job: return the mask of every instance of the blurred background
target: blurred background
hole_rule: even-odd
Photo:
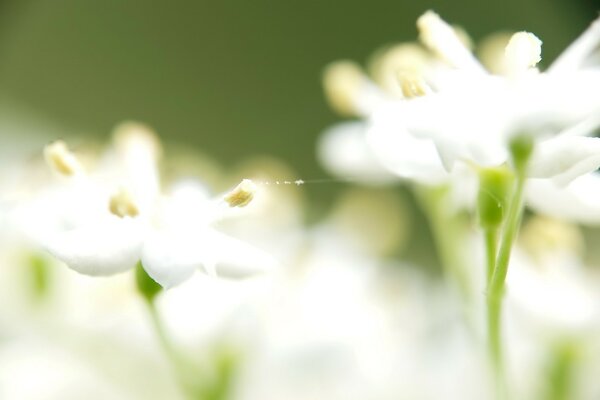
[[[267,154],[282,158],[304,179],[324,176],[315,158],[315,143],[321,131],[340,119],[326,106],[320,83],[320,74],[326,63],[347,57],[363,64],[376,49],[386,44],[416,38],[415,19],[430,7],[449,21],[464,26],[475,40],[497,30],[531,30],[543,40],[543,63],[547,64],[591,22],[599,4],[594,0],[508,0],[500,2],[431,0],[427,2],[404,0],[284,1],[171,1],[115,0],[93,1],[69,0],[3,0],[0,4],[0,91],[5,115],[12,110],[48,121],[66,134],[86,134],[106,139],[115,124],[126,119],[141,120],[154,127],[164,140],[192,145],[227,165],[232,165],[251,155]],[[323,204],[333,188],[306,188],[314,205]]]
[[[317,159],[316,145],[322,131],[343,119],[328,108],[321,85],[322,69],[333,60],[350,59],[365,65],[372,53],[387,44],[417,39],[415,21],[427,8],[437,11],[445,20],[464,27],[475,41],[499,30],[530,30],[544,41],[542,69],[591,23],[600,7],[596,0],[510,0],[491,2],[472,0],[370,0],[280,1],[272,0],[170,1],[116,0],[0,0],[0,176],[17,146],[27,147],[26,156],[41,158],[41,143],[61,137],[106,144],[115,125],[124,120],[137,120],[152,126],[166,143],[172,169],[201,170],[209,180],[228,179],[218,190],[269,165],[284,180],[328,178]],[[411,194],[403,187],[357,189],[345,181],[281,188],[238,226],[225,226],[242,238],[275,249],[288,270],[271,282],[238,284],[196,276],[192,282],[165,293],[158,305],[176,342],[218,370],[206,373],[219,391],[243,363],[203,336],[219,338],[251,350],[240,386],[251,394],[236,399],[292,399],[287,391],[315,390],[294,400],[368,398],[355,388],[378,388],[397,381],[403,385],[371,398],[396,400],[407,386],[436,390],[447,398],[485,398],[474,392],[471,397],[452,397],[444,392],[467,376],[486,391],[480,360],[455,296],[442,283],[428,225]],[[132,288],[132,274],[102,280],[80,275],[43,256],[15,250],[0,239],[0,306],[0,389],[28,387],[32,375],[61,382],[77,394],[65,398],[64,387],[56,384],[56,398],[40,393],[26,399],[73,398],[123,399],[177,398],[178,388],[148,326],[147,316]],[[544,376],[563,370],[577,335],[560,343],[557,359],[536,358]],[[111,385],[130,388],[122,398],[106,392],[91,393],[85,381],[99,369]],[[585,365],[594,388],[590,400],[600,391],[596,381],[600,365]],[[340,382],[345,391],[327,397],[320,385]],[[532,328],[528,343],[521,335],[515,342],[529,348],[539,341],[539,332]],[[598,243],[600,230],[585,232],[588,242]],[[267,311],[255,317],[249,298]],[[513,375],[538,383],[517,367]],[[22,265],[30,266],[32,272],[23,279]],[[530,366],[515,356],[516,364],[526,370]],[[544,225],[531,236],[543,238]],[[515,344],[514,353],[528,354]],[[227,398],[217,393],[207,399]],[[422,270],[437,272],[421,277]],[[210,167],[220,170],[210,177]]]

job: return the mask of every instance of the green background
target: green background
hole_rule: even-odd
[[[544,56],[547,63],[585,28],[596,15],[595,4],[590,1],[557,0],[457,1],[441,0],[426,2],[403,0],[341,1],[225,0],[221,1],[49,0],[33,1],[13,0],[3,2],[0,8],[0,93],[3,98],[56,122],[70,133],[82,133],[105,137],[117,122],[127,119],[141,120],[151,125],[166,139],[194,145],[228,166],[249,155],[270,154],[287,161],[304,179],[323,177],[315,156],[315,141],[322,130],[340,119],[325,104],[320,83],[320,75],[324,65],[337,59],[348,58],[364,62],[373,51],[385,43],[416,39],[415,19],[427,9],[434,9],[447,20],[465,27],[475,40],[499,29],[534,31],[544,42]]]

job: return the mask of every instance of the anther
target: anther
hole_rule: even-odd
[[[257,190],[257,186],[249,179],[243,179],[237,186],[224,197],[224,200],[228,203],[230,207],[243,207],[250,203],[254,197]]]
[[[109,210],[112,214],[117,216],[121,218],[128,217],[134,217],[139,214],[139,210],[137,206],[129,192],[123,189],[121,189],[112,195],[109,201]]]
[[[62,175],[71,176],[82,171],[83,169],[77,158],[68,148],[65,142],[59,140],[47,145],[44,149],[44,157],[49,166],[55,171]]]
[[[431,90],[426,83],[422,77],[418,74],[414,72],[408,71],[398,71],[398,78],[402,92],[403,96],[406,98],[412,98],[424,96],[432,91]]]

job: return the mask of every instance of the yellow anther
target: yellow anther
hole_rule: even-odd
[[[412,98],[424,96],[431,91],[423,78],[418,74],[413,72],[407,71],[399,71],[397,76],[399,81],[403,96],[406,98]]]
[[[135,202],[129,192],[123,189],[121,189],[111,197],[109,201],[109,209],[111,213],[121,218],[128,217],[134,217],[139,214],[139,210]]]
[[[44,149],[44,157],[49,166],[55,171],[62,175],[71,176],[82,171],[82,167],[77,158],[68,148],[65,142],[59,140],[47,145]]]
[[[423,47],[416,43],[402,43],[382,50],[375,54],[371,62],[370,71],[375,81],[383,88],[395,94],[401,94],[401,89],[398,83],[398,71],[406,71],[422,74],[430,64],[432,57]]]
[[[254,197],[257,190],[257,186],[249,179],[243,179],[237,186],[224,197],[224,200],[228,203],[230,207],[243,207],[250,203]]]

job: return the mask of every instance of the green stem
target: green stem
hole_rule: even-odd
[[[497,228],[486,228],[485,231],[485,243],[486,251],[487,267],[486,282],[488,290],[490,286],[493,274],[495,269],[497,252],[498,230]]]
[[[501,335],[501,324],[502,302],[505,289],[505,283],[511,252],[519,227],[523,209],[523,194],[526,177],[525,172],[525,168],[521,168],[517,173],[514,193],[509,205],[509,208],[500,240],[500,245],[492,276],[489,285],[487,302],[488,310],[488,338],[491,358],[494,366],[499,389],[499,398],[505,397],[505,385],[502,356]]]
[[[576,345],[572,343],[567,342],[553,346],[552,358],[548,370],[548,378],[549,386],[547,395],[544,397],[550,400],[566,400],[576,398],[573,387],[578,356],[578,349]]]
[[[147,304],[151,322],[161,346],[172,364],[179,383],[190,400],[199,399],[198,393],[198,388],[194,385],[192,371],[188,363],[177,350],[170,340],[168,335],[160,318],[154,299],[150,300],[146,299],[145,303]]]
[[[432,188],[422,187],[417,187],[416,194],[422,208],[428,221],[440,261],[445,275],[452,280],[457,286],[459,292],[466,304],[468,304],[471,298],[469,278],[463,265],[463,257],[459,252],[462,247],[460,242],[464,237],[464,232],[461,232],[460,220],[458,215],[449,212],[450,207],[447,201],[447,188],[443,187]]]

